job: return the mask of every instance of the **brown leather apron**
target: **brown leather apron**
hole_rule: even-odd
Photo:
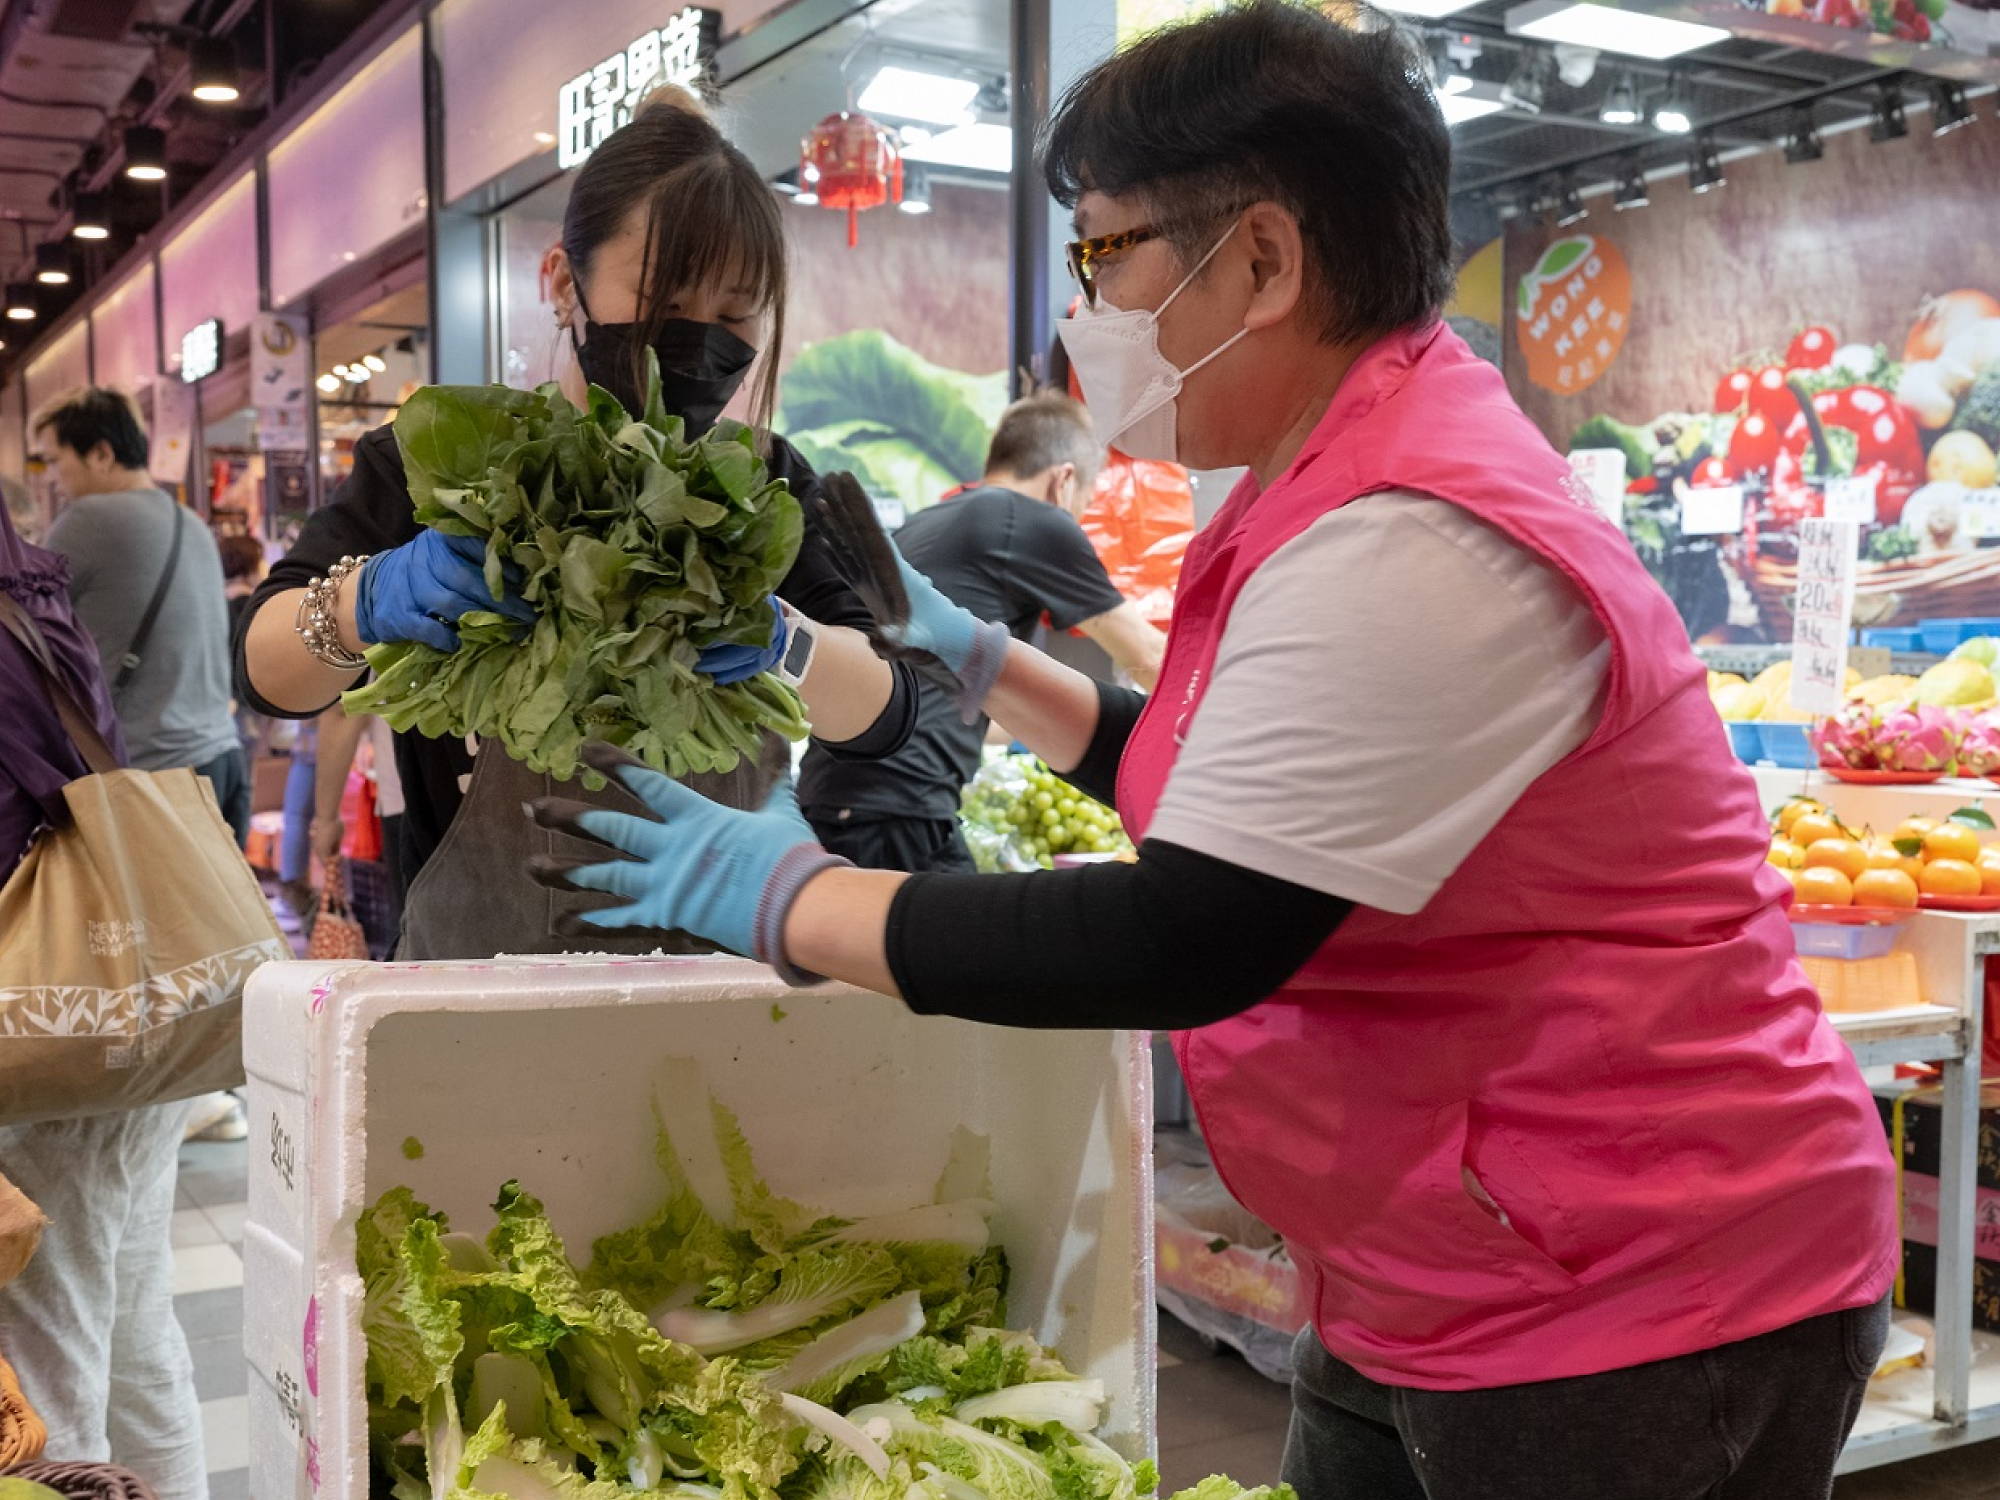
[[[477,753],[466,796],[440,845],[407,892],[398,960],[489,958],[499,954],[594,952],[629,954],[710,952],[715,946],[685,933],[653,929],[607,930],[581,937],[558,936],[560,921],[592,909],[619,904],[616,897],[548,889],[531,880],[527,864],[532,855],[609,857],[602,847],[538,826],[523,812],[523,803],[553,795],[650,817],[642,803],[614,782],[597,792],[586,791],[580,779],[561,783],[512,759],[498,743],[488,743]],[[699,773],[683,778],[685,784],[724,806],[758,808],[790,766],[790,746],[781,736],[765,731],[761,757],[726,773]]]

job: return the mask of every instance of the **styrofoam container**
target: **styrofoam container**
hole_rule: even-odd
[[[1110,1400],[1103,1435],[1130,1458],[1153,1452],[1155,1347],[1150,1056],[1144,1034],[1014,1030],[913,1014],[898,1001],[841,986],[792,991],[768,969],[738,958],[710,957],[388,965],[293,963],[266,965],[249,984],[244,1027],[251,1124],[250,1214],[244,1244],[252,1496],[367,1500],[368,1465],[360,1282],[352,1260],[357,1215],[389,1187],[405,1184],[464,1229],[484,1234],[499,1184],[512,1177],[544,1201],[575,1258],[586,1259],[593,1238],[648,1215],[663,1197],[651,1100],[658,1065],[672,1055],[699,1059],[716,1096],[738,1113],[760,1169],[778,1194],[845,1215],[883,1213],[929,1201],[961,1125],[989,1141],[995,1232],[1010,1257],[1009,1321],[1056,1349],[1074,1370],[1104,1380]]]

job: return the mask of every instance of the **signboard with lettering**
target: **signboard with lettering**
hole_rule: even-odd
[[[312,391],[305,322],[302,317],[262,312],[253,323],[251,342],[251,387],[257,422],[257,440],[260,451],[303,449],[307,441],[308,398]]]
[[[1855,522],[1809,518],[1800,522],[1796,597],[1794,607],[1792,707],[1809,713],[1834,715],[1844,704],[1849,637],[1856,591],[1859,526]]]
[[[1534,268],[1522,277],[1518,287],[1516,333],[1532,383],[1568,396],[1595,384],[1615,361],[1628,333],[1632,310],[1631,274],[1617,246],[1601,235],[1576,235],[1557,240],[1541,255]]]
[[[180,376],[184,383],[193,384],[214,374],[220,368],[223,346],[223,327],[220,319],[211,318],[195,326],[183,335],[180,346],[181,360]]]
[[[655,89],[665,85],[697,85],[719,39],[721,12],[689,5],[656,30],[645,31],[622,50],[564,84],[559,91],[557,144],[559,167],[566,170],[584,162],[612,132],[629,122],[640,103]]]

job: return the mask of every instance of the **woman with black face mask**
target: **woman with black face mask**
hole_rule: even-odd
[[[817,480],[798,452],[767,429],[775,401],[786,292],[786,248],[777,200],[753,165],[721,135],[693,96],[664,89],[601,145],[576,176],[559,242],[543,261],[562,350],[561,389],[581,407],[591,383],[608,389],[632,412],[642,408],[648,350],[658,356],[665,406],[697,434],[712,426],[765,353],[749,417],[770,470],[803,497]],[[384,426],[356,444],[354,473],[271,573],[245,610],[237,641],[237,690],[247,704],[270,715],[312,717],[360,679],[352,663],[368,644],[414,639],[452,650],[458,616],[481,608],[526,614],[522,601],[489,597],[472,547],[417,525],[393,429]],[[574,937],[575,915],[603,898],[542,890],[526,876],[529,857],[579,852],[567,836],[535,828],[520,813],[523,802],[558,790],[500,750],[398,734],[396,755],[406,797],[402,851],[410,881],[399,958],[489,957],[499,952],[662,948],[658,932],[628,939],[593,928]],[[797,561],[779,589],[769,647],[712,647],[698,665],[721,683],[769,669],[796,675],[816,739],[837,756],[877,757],[898,749],[910,733],[916,699],[910,668],[880,661],[860,631],[870,617],[809,523]],[[763,755],[731,772],[693,775],[688,784],[729,806],[757,807],[789,766],[789,746],[767,730]],[[300,634],[301,608],[311,584],[330,609],[334,640]],[[569,782],[561,794],[637,809],[617,784],[593,795]]]

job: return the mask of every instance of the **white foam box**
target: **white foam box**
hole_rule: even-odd
[[[251,979],[244,1022],[252,1138],[249,1217],[244,1244],[252,1500],[366,1500],[369,1473],[354,1224],[384,1190],[405,1183],[460,1227],[483,1235],[498,1186],[511,1177],[545,1201],[574,1256],[585,1260],[595,1237],[648,1215],[663,1197],[651,1100],[657,1067],[670,1055],[699,1059],[716,1096],[738,1113],[759,1166],[777,1193],[848,1216],[892,1211],[930,1201],[960,1125],[989,1140],[997,1237],[1010,1256],[1009,1322],[1057,1349],[1072,1368],[1104,1380],[1110,1399],[1104,1436],[1130,1458],[1153,1452],[1155,1371],[1150,1058],[1144,1034],[1012,1030],[913,1015],[898,1001],[838,986],[792,991],[767,968],[737,958],[712,957],[387,965],[269,964]]]

